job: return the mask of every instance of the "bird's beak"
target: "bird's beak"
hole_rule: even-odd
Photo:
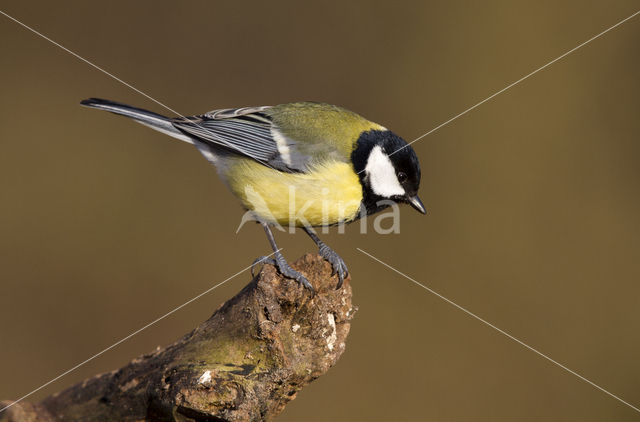
[[[412,207],[418,211],[423,214],[426,214],[426,210],[422,202],[417,195],[416,196],[408,197],[408,202]]]

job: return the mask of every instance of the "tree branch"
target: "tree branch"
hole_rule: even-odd
[[[0,415],[1,421],[60,421],[64,420],[103,421],[223,421],[268,420],[281,412],[286,404],[293,399],[301,388],[323,374],[336,363],[345,348],[345,342],[355,310],[351,303],[351,287],[348,279],[340,290],[335,290],[337,277],[331,275],[331,266],[319,256],[307,254],[294,264],[294,268],[304,273],[318,292],[313,296],[293,281],[283,277],[269,264],[240,292],[221,306],[209,319],[174,344],[135,359],[121,369],[96,376],[51,396],[36,404],[21,402],[14,405]]]

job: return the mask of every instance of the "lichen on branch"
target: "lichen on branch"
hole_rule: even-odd
[[[315,296],[300,287],[297,282],[282,277],[272,265],[266,265],[254,279],[235,296],[220,306],[210,318],[175,343],[138,358],[118,370],[96,376],[36,403],[19,402],[0,414],[0,421],[66,421],[71,420],[94,421],[255,421],[268,420],[280,413],[288,402],[295,398],[299,390],[331,368],[343,353],[355,307],[351,304],[352,293],[349,279],[339,291],[335,289],[337,277],[331,275],[331,266],[319,256],[307,254],[292,265],[305,274],[316,290]]]

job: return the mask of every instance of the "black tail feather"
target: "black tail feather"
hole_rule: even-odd
[[[193,139],[183,133],[174,127],[170,119],[162,115],[146,110],[128,105],[109,100],[96,98],[82,100],[80,104],[87,107],[108,111],[115,114],[131,118],[137,122],[181,140],[191,143],[193,143]]]

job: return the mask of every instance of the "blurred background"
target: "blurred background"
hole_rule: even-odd
[[[638,407],[640,403],[640,75],[640,17],[635,18],[415,144],[423,169],[421,196],[430,213],[425,217],[404,206],[399,235],[360,234],[357,225],[324,238],[350,265],[357,313],[345,353],[336,367],[301,392],[277,420],[324,421],[330,408],[333,420],[616,421],[639,420],[636,412],[387,269],[356,250],[362,248]],[[243,211],[205,160],[192,147],[124,119],[78,106],[81,99],[96,95],[166,113],[165,109],[0,15],[1,82],[0,111],[0,399],[18,398],[243,268],[270,249],[261,229],[250,224],[234,234]],[[594,2],[467,1],[409,2],[177,2],[147,0],[135,2],[3,2],[1,9],[184,115],[197,114],[213,109],[309,100],[340,104],[384,125],[410,141],[636,11],[638,1]],[[118,368],[136,356],[173,341],[199,323],[250,280],[247,272],[32,396],[34,401],[100,372]],[[290,261],[315,248],[306,235],[275,234]]]

